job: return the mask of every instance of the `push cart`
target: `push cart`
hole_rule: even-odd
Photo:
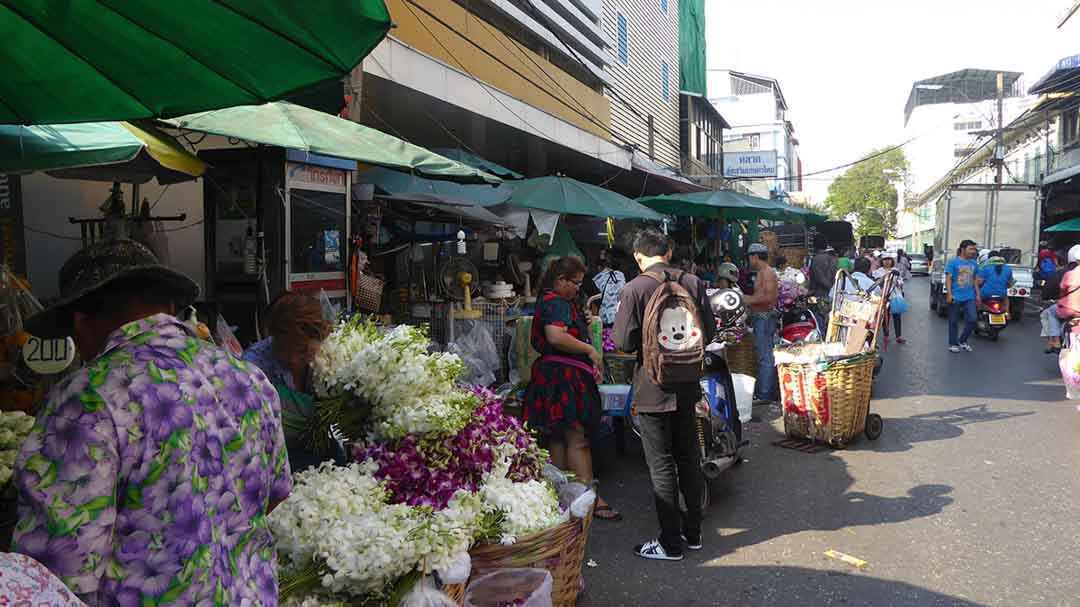
[[[873,377],[879,359],[877,350],[880,336],[888,317],[888,302],[893,285],[892,274],[864,289],[844,270],[839,270],[837,275],[825,343],[811,343],[776,349],[776,355],[784,416],[785,433],[790,437],[824,442],[834,447],[844,447],[862,432],[871,440],[876,440],[882,433],[883,421],[879,414],[869,412]]]

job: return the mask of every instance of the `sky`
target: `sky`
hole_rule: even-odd
[[[912,83],[922,79],[967,68],[1024,72],[1024,87],[1034,84],[1060,59],[1080,52],[1080,11],[1059,30],[1057,24],[1075,0],[774,0],[705,0],[708,68],[730,69],[777,78],[787,101],[805,174],[856,160],[871,150],[903,142],[904,108]],[[803,184],[815,203],[824,202],[829,182],[843,172],[808,178]]]

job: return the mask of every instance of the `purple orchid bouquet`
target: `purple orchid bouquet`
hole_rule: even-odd
[[[481,399],[483,404],[477,408],[464,428],[452,436],[408,435],[396,441],[381,441],[358,444],[354,447],[353,456],[358,461],[372,461],[378,466],[374,476],[383,482],[390,493],[390,503],[402,503],[412,506],[428,506],[436,510],[444,509],[459,489],[475,492],[480,488],[484,475],[491,471],[495,463],[497,446],[513,445],[508,478],[513,482],[522,482],[540,479],[543,465],[548,457],[518,419],[502,412],[502,399],[484,387],[469,387],[467,392]]]
[[[798,305],[806,298],[808,292],[805,286],[808,282],[807,276],[801,269],[789,268],[779,275],[777,309],[783,312],[788,312]]]
[[[603,352],[615,352],[617,349],[613,335],[613,328],[609,327],[603,329],[602,334]]]

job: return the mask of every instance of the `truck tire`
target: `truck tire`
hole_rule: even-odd
[[[1011,320],[1015,322],[1021,322],[1024,316],[1027,299],[1025,298],[1010,298],[1010,308]]]

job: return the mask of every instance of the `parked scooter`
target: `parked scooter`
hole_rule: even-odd
[[[999,333],[1007,326],[1008,322],[1007,314],[1005,312],[1005,302],[1003,297],[990,297],[983,300],[981,309],[979,311],[975,330],[977,334],[990,338],[993,341],[998,341]]]
[[[816,317],[811,310],[811,304],[806,297],[799,299],[790,310],[782,314],[780,320],[779,337],[782,345],[789,345],[802,342],[813,342],[821,340],[821,334]]]

